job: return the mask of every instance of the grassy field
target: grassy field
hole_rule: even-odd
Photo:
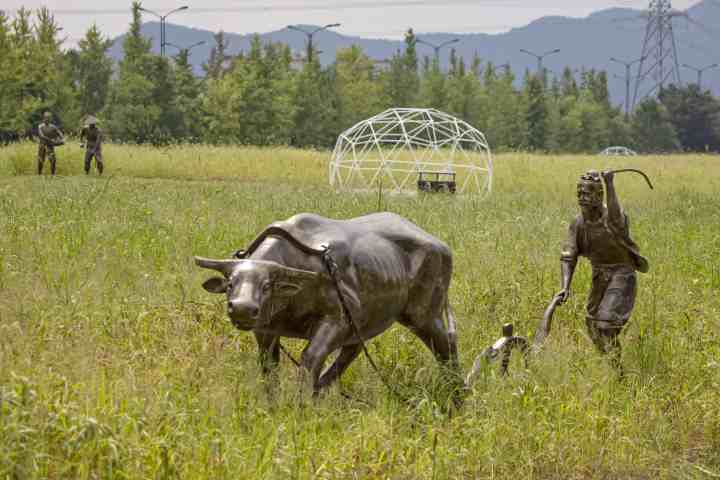
[[[392,196],[335,194],[326,184],[328,153],[278,149],[190,147],[163,149],[107,145],[105,177],[83,176],[81,149],[69,145],[59,150],[59,177],[35,176],[34,145],[0,147],[0,478],[347,478],[433,479],[456,478],[659,479],[720,478],[720,157],[676,156],[607,159],[593,156],[501,155],[495,159],[494,193],[484,201],[445,196]],[[407,330],[397,327],[368,344],[381,369],[411,400],[404,404],[390,395],[362,356],[352,365],[339,386],[314,402],[298,402],[296,370],[283,358],[277,395],[270,399],[262,385],[252,335],[234,330],[225,317],[223,300],[199,287],[208,274],[193,265],[192,255],[223,257],[247,244],[267,223],[306,211],[341,219],[385,209],[404,215],[452,246],[456,264],[450,298],[458,319],[462,369],[468,371],[475,356],[499,336],[502,323],[513,322],[521,334],[531,334],[559,283],[559,251],[569,220],[576,214],[575,183],[581,171],[609,166],[635,166],[647,171],[657,187],[651,192],[638,176],[618,175],[618,191],[632,221],[632,233],[651,263],[651,273],[641,276],[637,306],[622,339],[628,375],[621,383],[584,333],[584,302],[590,280],[588,263],[583,260],[576,275],[574,297],[558,311],[546,351],[525,370],[517,358],[507,379],[490,368],[474,387],[462,409],[450,417],[443,410],[439,371],[429,352]],[[285,339],[284,344],[297,355],[304,342]]]

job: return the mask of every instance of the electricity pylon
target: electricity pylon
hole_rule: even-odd
[[[673,30],[673,17],[687,17],[686,13],[671,9],[671,0],[651,0],[648,10],[644,15],[647,19],[647,24],[640,64],[638,69],[633,98],[633,106],[643,98],[660,93],[667,83],[681,84],[680,69],[675,38]],[[651,83],[643,88],[642,84],[647,80]]]

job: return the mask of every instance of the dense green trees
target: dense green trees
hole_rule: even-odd
[[[76,86],[80,104],[80,110],[83,115],[97,115],[105,106],[109,92],[110,82],[113,72],[113,61],[108,57],[107,53],[112,44],[111,40],[104,37],[94,24],[86,33],[84,38],[79,43],[78,51],[71,50],[68,54],[71,61],[73,82]]]
[[[22,133],[29,131],[38,124],[43,111],[48,110],[54,113],[61,124],[72,125],[79,121],[79,107],[76,93],[73,89],[69,57],[60,50],[61,41],[58,36],[60,28],[47,8],[39,9],[33,18],[31,10],[19,9],[12,21],[0,11],[0,56],[2,63],[0,70],[0,130]]]
[[[293,102],[296,85],[295,78],[290,69],[291,58],[289,49],[286,45],[268,44],[263,46],[258,36],[253,39],[249,53],[235,61],[232,69],[220,78],[209,83],[207,96],[204,106],[206,118],[205,139],[214,142],[225,142],[229,141],[257,145],[289,144],[292,135],[294,114],[296,107]]]
[[[677,132],[679,143],[686,149],[692,151],[720,151],[720,100],[714,97],[707,91],[702,92],[695,83],[684,88],[672,85],[660,93],[660,100],[667,110],[670,119]]]
[[[323,69],[314,54],[312,62],[294,63],[287,45],[265,44],[256,36],[248,52],[230,57],[226,36],[219,31],[202,79],[194,74],[185,50],[171,59],[152,54],[149,41],[141,35],[141,11],[137,2],[133,4],[133,18],[123,45],[124,59],[115,66],[107,54],[111,42],[93,25],[75,49],[63,51],[57,24],[47,8],[33,12],[20,8],[11,19],[0,11],[0,126],[0,134],[22,134],[33,130],[44,110],[51,110],[64,130],[76,131],[88,113],[99,117],[106,132],[116,141],[160,144],[177,141],[192,141],[330,148],[340,131],[389,107],[433,107],[453,114],[482,130],[495,150],[526,150],[554,152],[597,152],[610,145],[626,145],[645,152],[720,150],[720,100],[694,86],[665,88],[658,98],[643,101],[628,120],[610,101],[606,72],[566,69],[557,77],[546,71],[517,80],[509,66],[496,67],[476,56],[468,62],[451,51],[450,68],[445,73],[433,57],[419,58],[412,28],[405,34],[405,45],[387,63],[377,63],[356,46],[337,51],[335,63]]]
[[[672,122],[666,107],[656,99],[648,98],[639,104],[632,121],[632,136],[634,140],[634,146],[639,150],[645,152],[657,152],[659,153],[679,150],[681,146],[678,139],[676,130]]]
[[[293,103],[296,107],[294,114],[291,141],[293,145],[300,147],[315,147],[320,148],[332,145],[336,138],[338,119],[337,97],[334,92],[333,83],[331,72],[322,70],[316,55],[313,55],[313,60],[305,64],[297,79],[297,86]]]

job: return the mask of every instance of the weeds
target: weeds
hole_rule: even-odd
[[[450,416],[445,412],[443,375],[430,354],[411,333],[398,326],[368,344],[385,376],[412,400],[406,405],[389,394],[362,356],[350,368],[339,385],[314,402],[298,406],[296,368],[283,359],[275,395],[269,398],[260,378],[254,339],[230,327],[222,303],[199,288],[206,275],[192,264],[192,255],[225,256],[244,246],[267,224],[305,210],[341,219],[387,209],[406,216],[450,245],[456,262],[450,297],[458,322],[462,368],[467,372],[476,354],[497,338],[502,323],[514,322],[517,334],[531,334],[558,285],[558,255],[568,222],[576,213],[574,186],[578,174],[589,168],[626,166],[627,160],[580,156],[550,157],[508,154],[497,157],[493,195],[484,201],[441,195],[412,196],[335,194],[326,184],[328,153],[291,150],[192,146],[168,149],[107,145],[107,177],[84,176],[80,149],[69,145],[58,151],[60,177],[34,176],[35,146],[24,144],[0,149],[0,478],[710,478],[720,473],[720,365],[718,272],[720,164],[710,156],[638,157],[632,164],[648,172],[657,186],[653,192],[632,176],[618,178],[619,195],[632,220],[632,233],[651,263],[651,273],[641,276],[637,307],[622,338],[628,377],[621,383],[584,334],[584,301],[590,281],[587,261],[578,268],[571,300],[556,312],[553,331],[540,358],[526,370],[517,358],[505,380],[490,368],[470,392],[462,409]],[[305,343],[286,339],[283,344],[297,357]]]

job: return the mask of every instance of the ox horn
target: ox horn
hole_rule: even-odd
[[[277,276],[286,280],[306,281],[313,280],[317,279],[320,275],[319,273],[313,271],[293,268],[289,267],[279,264],[275,265],[276,274]]]
[[[200,267],[217,271],[223,274],[226,278],[230,276],[237,265],[241,263],[241,260],[218,260],[195,256],[195,261],[196,265],[200,266]]]

